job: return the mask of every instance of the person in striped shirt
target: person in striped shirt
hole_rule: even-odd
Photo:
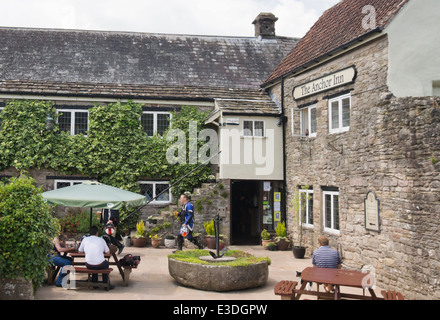
[[[314,267],[323,268],[333,268],[342,269],[342,262],[338,251],[329,247],[329,240],[326,236],[322,235],[318,239],[319,247],[313,254],[312,263]],[[328,292],[334,289],[332,285],[324,284],[324,289]]]

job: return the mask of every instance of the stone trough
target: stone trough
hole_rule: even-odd
[[[198,289],[212,291],[224,291],[239,290],[263,286],[266,284],[268,277],[268,261],[259,262],[245,266],[238,266],[218,265],[219,259],[213,259],[210,257],[200,257],[202,261],[212,261],[207,264],[202,264],[183,261],[168,257],[169,273],[177,282],[185,286],[192,287]],[[223,257],[226,259],[230,257]]]

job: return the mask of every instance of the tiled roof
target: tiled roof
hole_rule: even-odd
[[[46,81],[1,80],[0,81],[0,94],[29,95],[64,96],[95,97],[100,97],[124,99],[148,99],[171,100],[181,100],[208,101],[212,102],[216,99],[230,99],[269,100],[267,93],[254,89],[241,89],[206,87],[178,86],[159,86],[143,84],[137,84],[77,83]]]
[[[374,7],[376,14],[376,31],[381,30],[393,16],[408,0],[342,0],[337,4],[323,13],[320,18],[289,54],[285,57],[277,67],[264,82],[263,86],[267,86],[271,83],[276,81],[283,76],[314,61],[319,59],[335,50],[372,31],[373,30],[363,27],[363,21],[368,22],[367,16],[371,11],[362,12],[365,6],[370,6]]]
[[[261,39],[253,37],[233,37],[180,35],[122,32],[13,28],[0,28],[0,79],[39,82],[127,85],[178,86],[248,89],[258,89],[261,83],[272,71],[287,53],[295,46],[299,39],[283,37],[276,37],[268,39]]]

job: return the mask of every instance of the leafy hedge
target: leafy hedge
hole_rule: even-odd
[[[51,133],[45,129],[45,120],[50,112],[56,121],[58,116],[52,102],[47,101],[27,100],[13,100],[7,103],[0,115],[1,126],[0,135],[0,171],[12,167],[21,170],[44,168],[53,169],[59,173],[67,175],[85,175],[101,182],[135,192],[139,191],[138,181],[143,177],[150,179],[167,179],[172,183],[192,169],[198,164],[168,164],[166,157],[166,151],[173,142],[157,136],[149,137],[143,132],[140,122],[142,105],[131,102],[124,103],[118,102],[104,106],[97,105],[89,110],[89,129],[86,135],[71,135],[60,131],[57,124]],[[195,120],[198,125],[198,133],[202,128],[207,114],[199,112],[196,107],[183,106],[180,111],[172,114],[172,128],[185,130],[188,140],[188,123]],[[191,191],[193,187],[200,184],[212,173],[208,164],[182,181],[173,192]]]
[[[32,280],[35,289],[42,283],[45,276],[45,268],[49,265],[48,254],[53,245],[51,241],[55,236],[59,234],[60,226],[57,219],[51,214],[51,206],[44,201],[41,195],[42,189],[35,187],[35,182],[32,178],[24,177],[17,178],[13,177],[9,183],[0,182],[0,277],[12,279],[23,277],[28,280]]]

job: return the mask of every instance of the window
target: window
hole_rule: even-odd
[[[301,109],[301,135],[305,137],[307,136],[310,137],[316,137],[317,128],[316,111],[316,105],[314,105]]]
[[[166,190],[169,186],[169,182],[163,181],[140,181],[141,194],[145,195],[147,201],[149,201],[157,196],[159,197],[150,203],[169,203],[171,200],[171,189]]]
[[[157,133],[157,135],[162,136],[169,127],[171,119],[171,114],[167,112],[143,112],[141,119],[141,124],[143,129],[146,133],[150,137]]]
[[[440,80],[436,80],[438,81],[432,81],[433,95],[434,96],[440,96]]]
[[[243,123],[243,136],[246,137],[264,137],[265,135],[265,125],[264,121],[263,121],[244,120]]]
[[[300,197],[299,198],[299,211],[300,221],[302,225],[306,226],[313,227],[313,190],[308,190],[300,189],[299,192]]]
[[[88,181],[86,180],[66,180],[60,179],[62,180],[55,180],[54,183],[54,189],[60,189],[64,187],[68,187],[73,185],[82,184],[82,182]]]
[[[348,95],[343,95],[329,100],[329,133],[336,133],[348,131],[350,127],[350,116],[351,102],[351,98],[350,94],[346,94]]]
[[[324,197],[323,206],[324,231],[339,234],[340,230],[339,223],[339,191],[323,191],[323,199]]]
[[[60,131],[68,132],[72,135],[85,134],[88,129],[88,110],[66,110],[56,110],[59,115],[58,119],[58,123]]]

